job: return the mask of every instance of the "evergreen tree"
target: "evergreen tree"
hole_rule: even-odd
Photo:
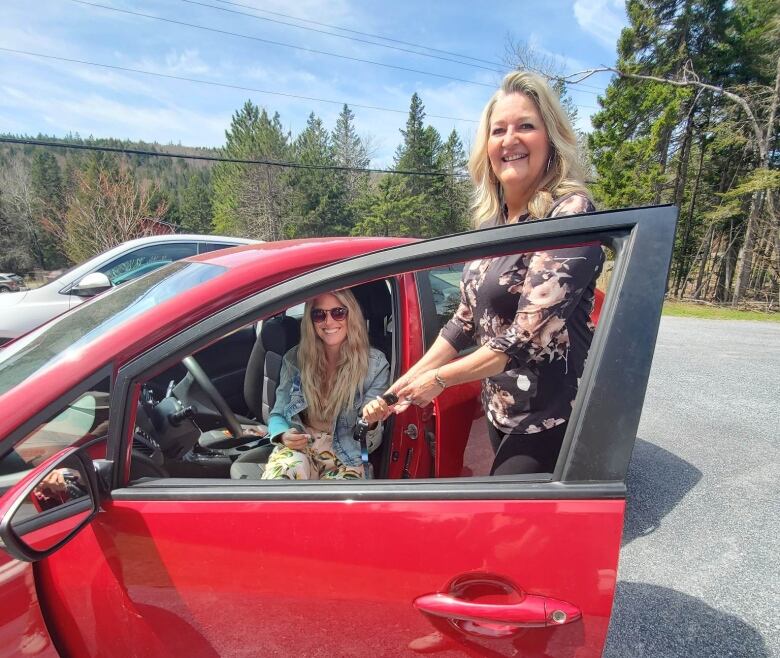
[[[292,220],[288,228],[289,237],[342,235],[349,234],[351,227],[345,214],[345,189],[343,179],[333,171],[324,168],[335,165],[330,135],[320,119],[311,112],[305,129],[296,139],[293,149],[296,162],[323,168],[319,169],[302,168],[293,170],[290,176],[290,183],[293,190],[292,209]]]
[[[381,178],[373,194],[367,195],[364,199],[358,222],[352,230],[353,235],[393,236],[416,235],[420,229],[420,217],[424,215],[426,202],[424,195],[410,195],[401,176],[389,174]]]
[[[433,187],[432,201],[433,215],[430,227],[430,235],[434,236],[460,232],[468,228],[470,183],[466,175],[467,161],[462,143],[456,131],[453,129],[447,140],[439,150],[435,169],[448,174],[435,180]]]
[[[424,125],[425,112],[423,102],[415,92],[411,97],[410,108],[405,130],[400,130],[404,140],[397,149],[395,156],[395,168],[399,170],[411,171],[430,172],[435,170],[435,164],[441,142],[438,132],[432,127]],[[424,194],[429,188],[430,178],[423,176],[408,176],[406,180],[407,189],[411,195]]]
[[[31,229],[31,238],[35,246],[35,250],[40,254],[39,261],[39,266],[44,269],[49,269],[66,266],[67,261],[53,235],[44,228],[46,221],[59,222],[64,215],[66,207],[65,192],[61,170],[56,159],[49,151],[37,150],[33,156],[30,170],[33,196],[35,200],[35,207],[33,211],[33,218],[34,225]]]
[[[339,116],[331,139],[334,163],[339,166],[361,169],[369,167],[370,159],[366,147],[357,132],[354,125],[354,114],[345,103]],[[347,203],[353,203],[364,190],[369,178],[368,174],[349,170],[341,175],[344,185]]]
[[[214,225],[217,233],[268,240],[275,240],[283,237],[289,206],[289,194],[287,176],[278,166],[230,163],[219,163],[214,170]],[[286,160],[289,153],[289,135],[284,133],[278,113],[272,117],[248,100],[242,108],[233,115],[230,128],[226,133],[226,145],[222,152],[224,156],[237,159]]]
[[[211,194],[210,178],[207,172],[194,172],[189,175],[187,184],[182,193],[180,207],[180,224],[183,230],[194,233],[203,234],[213,233],[212,218],[213,208]]]
[[[441,177],[430,175],[405,174],[393,176],[385,183],[380,195],[385,212],[384,218],[392,220],[391,210],[396,209],[394,234],[427,237],[439,234],[441,212],[438,206],[442,198],[440,193]],[[424,106],[419,96],[415,92],[411,98],[409,114],[407,118],[405,129],[400,129],[403,139],[395,154],[395,168],[402,171],[427,172],[436,173],[442,148],[441,138],[435,128],[424,125],[425,113]],[[398,205],[399,200],[408,198],[408,202]]]
[[[609,86],[601,102],[604,109],[591,119],[595,129],[588,140],[598,178],[593,191],[601,206],[614,207],[671,202],[684,209],[696,190],[697,196],[701,191],[701,160],[693,157],[707,147],[706,143],[697,143],[693,136],[705,130],[718,100],[689,88],[674,87],[664,83],[617,77]],[[618,45],[619,69],[663,78],[678,77],[692,69],[716,83],[725,71],[721,49],[728,27],[728,18],[722,0],[628,0],[627,9],[630,25],[622,32]],[[692,213],[681,213],[675,252],[674,287],[679,288],[686,276],[687,264],[701,221]]]

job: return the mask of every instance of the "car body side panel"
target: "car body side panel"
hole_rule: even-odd
[[[449,655],[507,655],[573,657],[599,656],[606,635],[612,603],[624,507],[623,500],[367,501],[117,501],[105,503],[105,512],[59,552],[39,565],[46,607],[59,613],[51,619],[68,655],[87,657],[105,655],[107,646],[113,658],[142,655],[239,656],[279,655],[412,656],[407,644],[434,631],[433,623],[412,606],[418,596],[445,591],[452,578],[465,574],[496,574],[527,592],[567,601],[582,609],[583,619],[560,627],[526,629],[508,639],[477,639],[445,626]],[[295,517],[302,531],[289,523]]]
[[[58,654],[53,645],[39,605],[36,590],[33,565],[13,559],[4,553],[0,553],[0,588],[2,592],[2,605],[0,605],[0,658],[19,658],[33,656],[40,658],[56,658]]]

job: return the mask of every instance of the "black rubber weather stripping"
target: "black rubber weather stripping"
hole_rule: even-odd
[[[388,501],[511,500],[584,500],[625,499],[626,488],[623,482],[571,484],[555,482],[520,482],[504,480],[515,476],[493,476],[479,480],[444,482],[405,480],[401,482],[362,482],[334,483],[270,481],[251,483],[239,480],[201,479],[151,479],[112,491],[111,497],[115,501],[290,501]]]

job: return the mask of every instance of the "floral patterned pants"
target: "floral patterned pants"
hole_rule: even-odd
[[[283,445],[276,447],[270,457],[262,475],[262,479],[318,480],[322,479],[362,479],[364,475],[362,466],[350,467],[343,464],[336,456],[333,451],[333,435],[323,432],[316,432],[307,427],[307,432],[313,437],[309,445],[303,451],[293,450]]]

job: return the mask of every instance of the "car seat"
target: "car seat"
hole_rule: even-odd
[[[258,429],[262,435],[267,433],[267,421],[270,410],[273,406],[281,372],[282,359],[286,352],[300,341],[300,327],[297,319],[280,315],[268,319],[262,323],[260,333],[254,344],[248,360],[244,380],[244,398],[251,417],[235,416],[244,430]],[[234,440],[230,435],[226,436],[223,431],[212,431],[201,436],[199,446],[204,449],[213,451],[230,450],[235,446]]]
[[[244,395],[250,412],[265,429],[270,411],[273,407],[280,378],[283,358],[285,353],[300,341],[300,326],[297,319],[280,314],[263,322],[260,334],[250,355],[244,385]],[[267,461],[268,457],[273,449],[273,445],[266,445],[243,452],[231,465],[230,474],[233,479],[258,478],[258,464]]]

